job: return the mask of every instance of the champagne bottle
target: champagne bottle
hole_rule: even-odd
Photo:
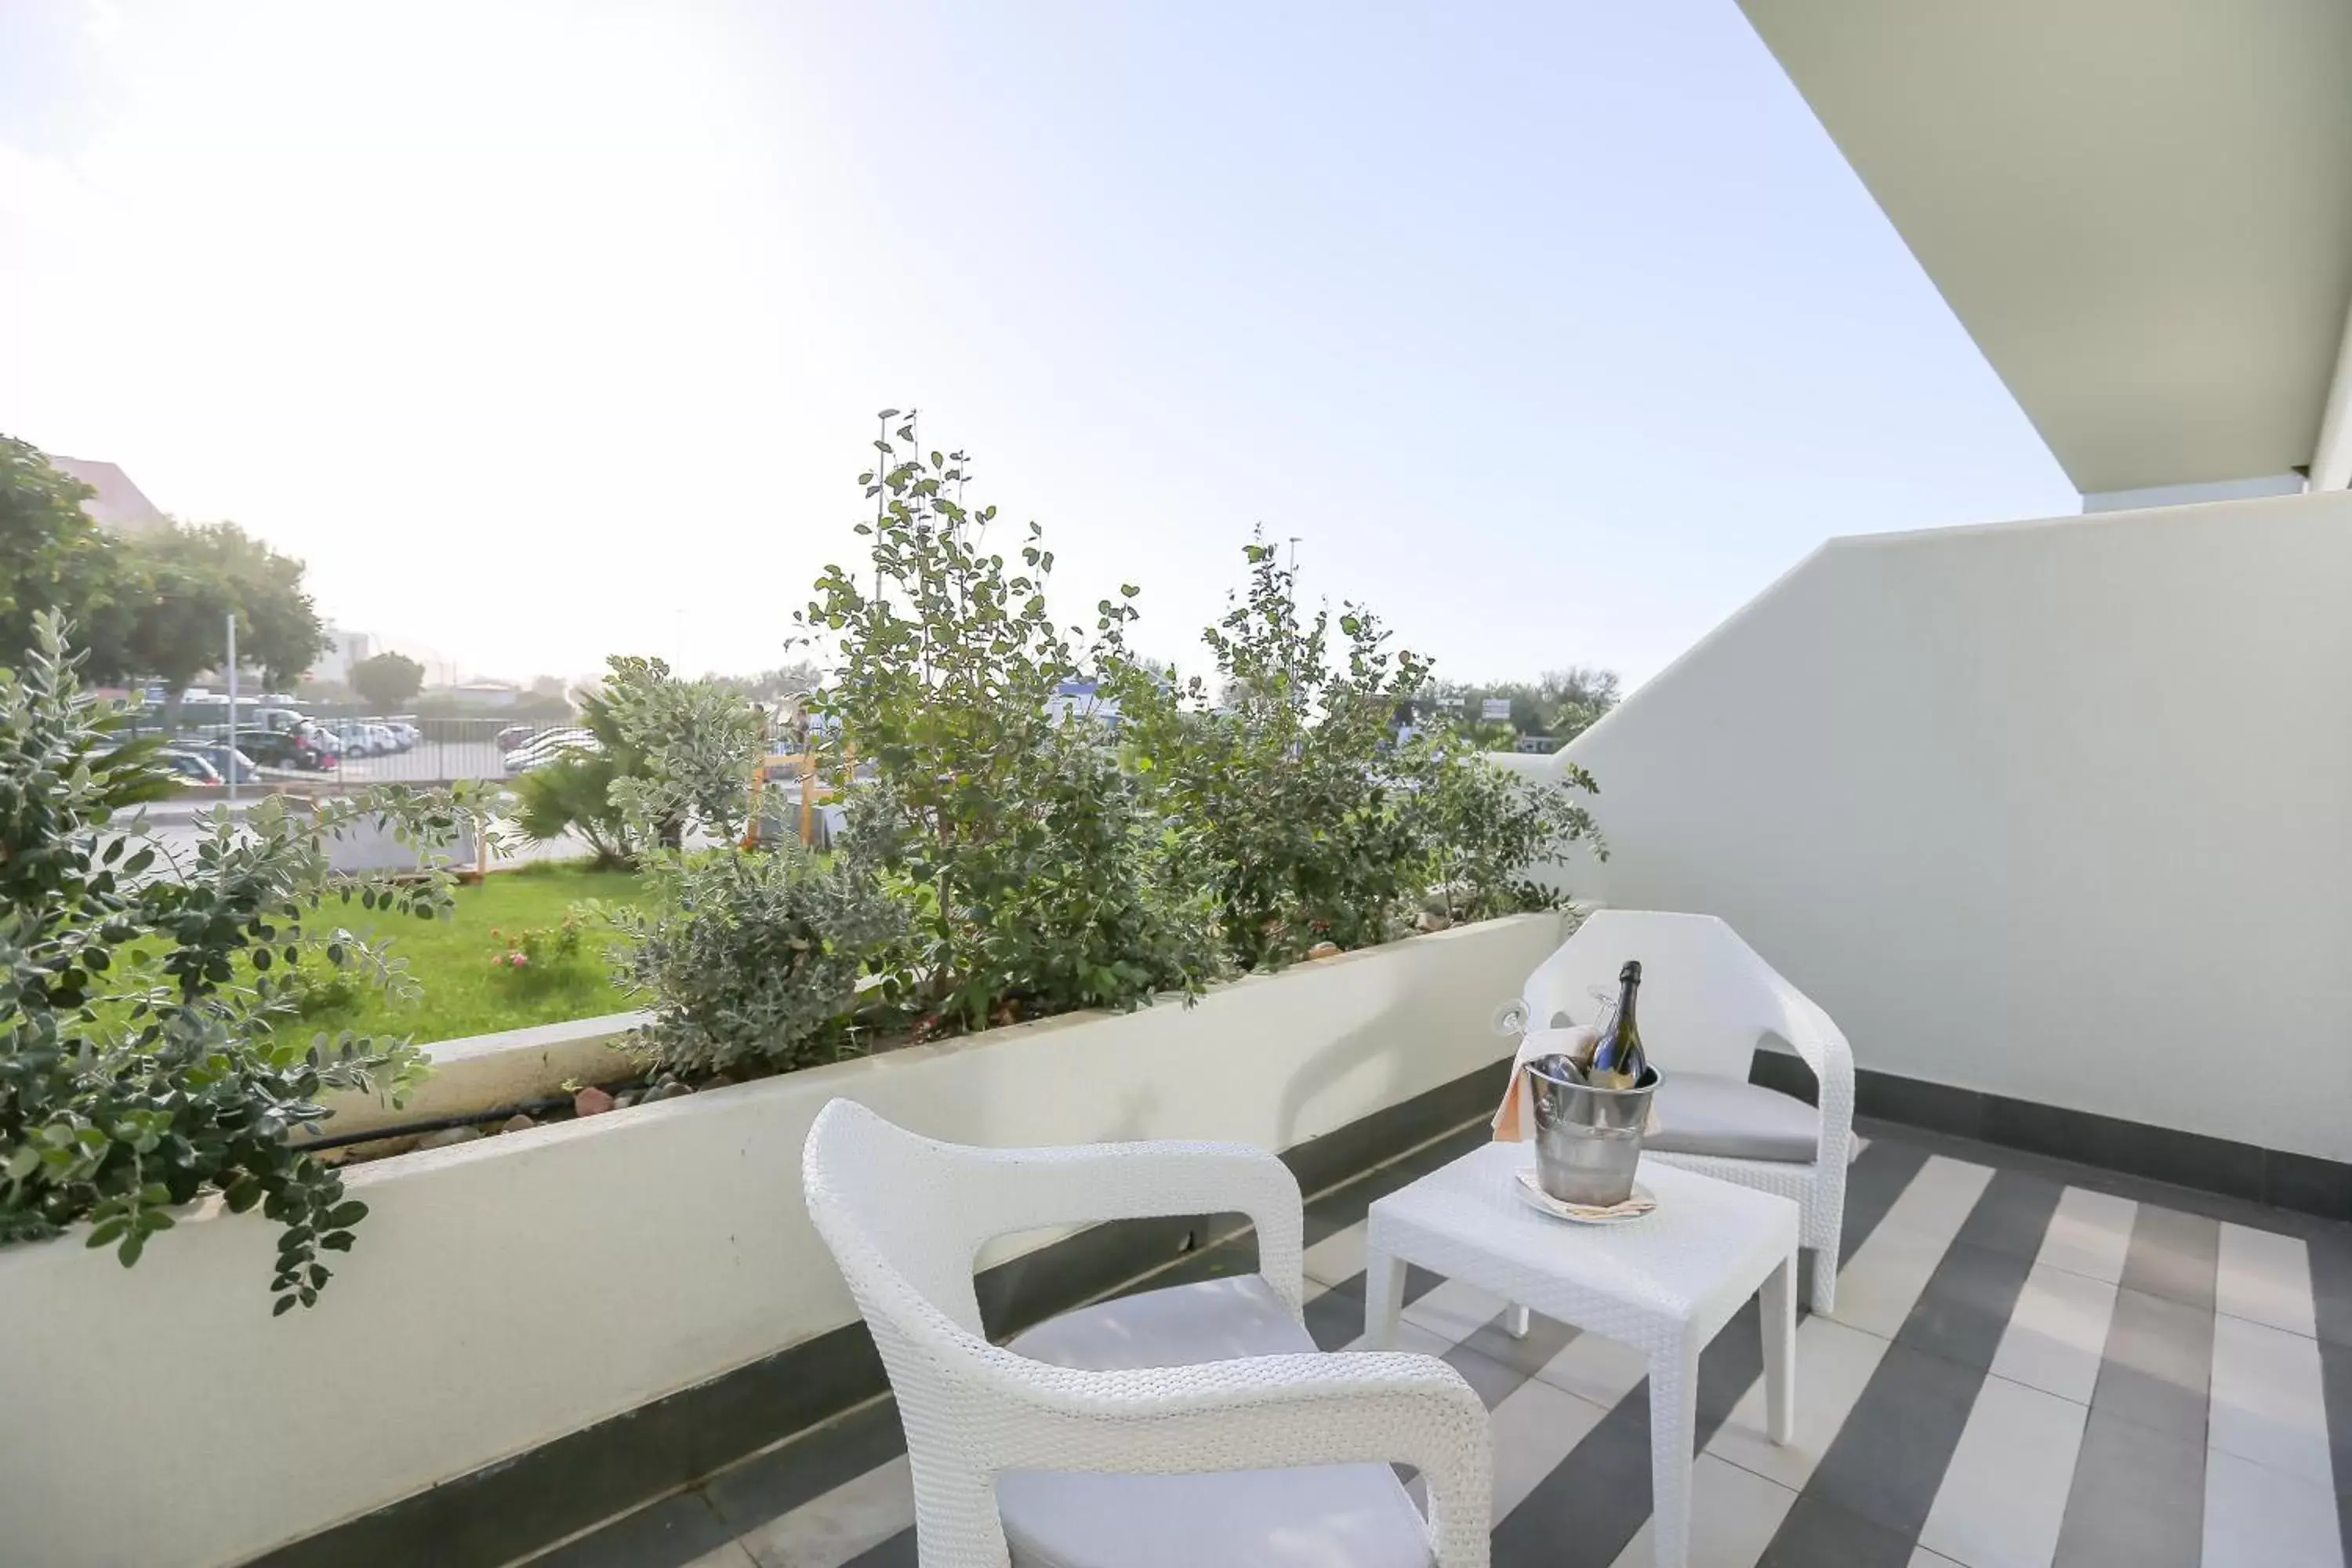
[[[1594,1047],[1587,1076],[1593,1088],[1627,1090],[1637,1086],[1648,1068],[1636,1019],[1636,998],[1643,973],[1640,961],[1628,961],[1619,973],[1621,989],[1615,1010]]]

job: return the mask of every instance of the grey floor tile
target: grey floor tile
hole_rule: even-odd
[[[887,1398],[838,1418],[787,1444],[716,1474],[705,1484],[704,1492],[712,1509],[739,1534],[749,1531],[899,1456],[906,1447],[894,1401]]]
[[[1870,1521],[1901,1535],[1906,1551],[1927,1516],[1966,1425],[1983,1375],[1980,1371],[1898,1342],[1891,1345],[1805,1489],[1804,1494]]]
[[[1959,1243],[2030,1263],[2037,1261],[2048,1238],[2052,1221],[2065,1190],[2064,1184],[2047,1175],[1999,1168],[1956,1237]]]
[[[845,1568],[920,1568],[915,1531],[910,1527],[855,1558]]]
[[[2214,1310],[2220,1241],[2220,1224],[2211,1218],[2151,1204],[2142,1204],[2136,1224],[2121,1284],[2127,1289],[2179,1301],[2209,1313]]]
[[[710,1509],[698,1492],[678,1495],[625,1517],[530,1562],[531,1568],[682,1568],[729,1544],[739,1532]]]
[[[1494,1568],[1611,1568],[1650,1514],[1650,1449],[1645,1389],[1620,1403],[1494,1530]]]
[[[2352,1510],[2352,1348],[2324,1338],[2318,1343],[2322,1365],[2322,1390],[2328,1426],[2336,1490],[2347,1500],[2347,1508]],[[2352,1561],[2352,1513],[2348,1513],[2346,1544],[2347,1561]]]
[[[902,1456],[817,1497],[803,1506],[748,1531],[738,1538],[761,1568],[837,1568],[910,1527],[915,1515],[909,1462]]]
[[[1855,1250],[1868,1238],[1906,1186],[1925,1164],[1930,1151],[1901,1137],[1898,1131],[1895,1136],[1877,1137],[1849,1169],[1840,1252],[1841,1264],[1850,1261]]]
[[[1531,1374],[1496,1362],[1465,1343],[1458,1343],[1443,1352],[1441,1356],[1470,1384],[1490,1412],[1528,1381]]]
[[[2206,1436],[2214,1320],[2210,1312],[2177,1300],[2126,1288],[2118,1290],[2102,1365],[2093,1396],[2093,1409],[2202,1446]]]
[[[2085,1427],[2053,1568],[2197,1568],[2201,1550],[2206,1449],[2201,1444],[2122,1418],[2095,1405]]]
[[[1304,1311],[1305,1325],[1318,1349],[1328,1352],[1339,1351],[1362,1335],[1365,1328],[1365,1306],[1360,1295],[1333,1289],[1307,1299]]]
[[[2352,1347],[2352,1226],[2335,1226],[2323,1234],[2307,1237],[2316,1332],[2320,1339]]]
[[[1897,1334],[1895,1342],[1979,1370],[1990,1367],[2032,1265],[2030,1258],[2009,1251],[1997,1251],[1958,1240],[1948,1247]]]
[[[1759,1568],[1906,1568],[1913,1557],[1913,1537],[1849,1512],[1813,1496],[1800,1496],[1757,1563]],[[1497,1568],[1506,1568],[1498,1558]]]
[[[1529,1330],[1525,1337],[1513,1338],[1499,1322],[1489,1322],[1463,1342],[1464,1346],[1528,1378],[1537,1375],[1577,1335],[1575,1329],[1538,1314],[1529,1313]]]

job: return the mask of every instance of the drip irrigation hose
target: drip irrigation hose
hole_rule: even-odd
[[[567,1095],[510,1104],[500,1108],[451,1115],[300,1140],[296,1147],[304,1152],[322,1151],[509,1120],[519,1114],[536,1117],[555,1110],[573,1106],[573,1096]],[[643,1089],[640,1082],[606,1086],[608,1092],[620,1093]]]

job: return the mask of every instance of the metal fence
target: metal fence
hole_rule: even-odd
[[[336,794],[381,783],[432,784],[467,780],[512,778],[572,751],[595,748],[593,737],[576,724],[513,721],[496,717],[338,716],[276,710],[254,716],[239,713],[236,756],[229,754],[226,717],[196,711],[167,728],[152,710],[134,725],[138,732],[162,737],[177,752],[201,759],[203,767],[184,763],[194,791],[204,791],[205,768],[226,781],[230,773],[257,784],[306,786],[306,793]]]

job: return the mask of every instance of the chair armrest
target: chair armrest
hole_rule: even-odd
[[[1404,1463],[1425,1479],[1430,1509],[1425,1527],[1437,1568],[1486,1568],[1492,1500],[1491,1435],[1486,1406],[1458,1373],[1433,1356],[1392,1352],[1300,1353],[1157,1369],[1093,1373],[1047,1366],[999,1352],[990,1357],[1004,1408],[1022,1407],[994,1426],[985,1461],[990,1468],[1169,1474],[1357,1463]]]
[[[1813,1072],[1818,1085],[1822,1160],[1843,1169],[1851,1142],[1855,1097],[1855,1070],[1850,1047],[1842,1032],[1817,1005],[1775,974],[1775,987],[1785,1024],[1780,1032]]]
[[[1298,1182],[1276,1156],[1249,1145],[1203,1142],[1138,1142],[1064,1147],[969,1152],[978,1181],[963,1195],[983,1240],[1021,1230],[1120,1219],[1238,1212],[1248,1217],[1257,1231],[1260,1271],[1296,1318],[1303,1310],[1303,1212]]]

